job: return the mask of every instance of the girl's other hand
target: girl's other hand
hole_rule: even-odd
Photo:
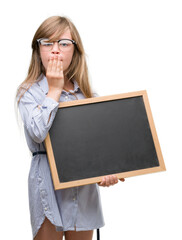
[[[97,184],[100,186],[106,187],[107,186],[108,187],[116,184],[117,182],[118,184],[118,179],[116,175],[110,175],[103,177],[101,182]],[[126,179],[123,178],[119,179],[120,181],[124,182],[125,180]]]

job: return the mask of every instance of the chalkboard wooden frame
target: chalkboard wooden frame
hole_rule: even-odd
[[[119,99],[131,99],[135,97],[141,96],[143,99],[144,104],[149,125],[157,157],[159,163],[158,166],[149,167],[144,169],[134,170],[123,172],[113,173],[119,178],[125,178],[139,175],[157,172],[166,170],[160,146],[155,127],[150,107],[148,98],[147,93],[144,89],[143,91],[133,92],[99,97],[89,98],[78,100],[66,102],[60,102],[58,111],[60,110],[59,109],[67,107],[78,106],[87,104],[98,103],[107,101],[111,101]],[[104,175],[95,177],[91,177],[83,179],[73,180],[75,181],[60,182],[58,172],[57,170],[55,158],[51,141],[50,134],[48,133],[46,138],[45,140],[45,144],[49,162],[54,186],[55,190],[79,186],[101,182],[102,177],[106,175]]]

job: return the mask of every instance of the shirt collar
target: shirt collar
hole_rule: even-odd
[[[74,90],[68,90],[71,92],[75,92],[79,91],[80,88],[76,80],[74,79],[72,80],[74,85]],[[64,91],[64,90],[63,89],[63,91]]]
[[[45,94],[47,94],[49,89],[47,79],[45,75],[43,74],[41,74],[38,79],[38,82],[37,83],[44,93]],[[74,90],[68,90],[73,93],[74,92],[78,92],[80,88],[76,80],[74,79],[73,78]],[[62,92],[67,92],[64,90],[62,90]]]

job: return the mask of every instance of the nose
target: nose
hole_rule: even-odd
[[[60,54],[60,50],[58,44],[58,42],[54,42],[51,52],[53,54]]]

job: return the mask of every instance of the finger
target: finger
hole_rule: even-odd
[[[58,72],[62,72],[63,70],[63,64],[61,60],[61,59],[58,58],[56,71]]]
[[[63,62],[61,61],[60,60],[61,64],[60,73],[60,77],[64,79],[63,66]]]
[[[105,186],[106,182],[106,181],[105,177],[103,177],[101,182],[100,185],[101,186]]]
[[[120,181],[124,182],[125,180],[126,179],[123,178],[119,179]]]
[[[60,64],[61,71],[63,71],[63,61],[61,59]]]
[[[114,185],[115,181],[115,179],[113,175],[109,176],[109,181],[110,185]]]
[[[101,182],[97,184],[100,186],[104,186],[103,185]]]
[[[111,185],[113,185],[117,183],[118,181],[118,180],[116,175],[111,175]]]
[[[47,72],[50,72],[52,68],[53,61],[53,57],[51,56],[48,63]]]
[[[118,179],[116,175],[113,175],[114,184],[118,183]]]
[[[108,187],[110,184],[110,180],[111,182],[110,177],[111,176],[106,176],[106,184],[104,184]]]
[[[55,55],[53,60],[52,69],[51,68],[52,72],[54,72],[56,71],[56,69],[58,59],[57,55]]]

